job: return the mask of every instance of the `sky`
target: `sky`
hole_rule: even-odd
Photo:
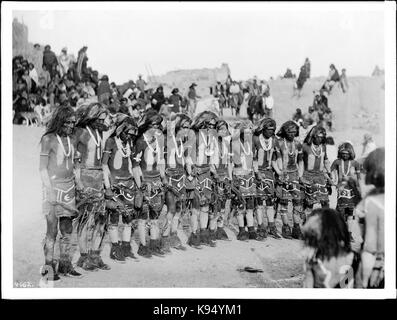
[[[280,75],[290,68],[297,74],[306,57],[310,58],[312,76],[325,76],[328,72],[329,64],[334,63],[339,70],[346,67],[348,76],[370,75],[377,64],[383,69],[385,52],[384,35],[384,14],[382,10],[343,10],[343,3],[338,3],[340,10],[324,10],[319,6],[312,6],[306,10],[268,10],[265,4],[261,5],[249,3],[236,8],[236,4],[226,3],[219,3],[215,6],[190,7],[186,4],[174,3],[168,6],[150,5],[143,8],[138,5],[118,10],[116,3],[111,10],[103,10],[98,3],[88,10],[86,5],[82,10],[45,10],[13,11],[13,15],[29,27],[29,41],[33,43],[50,44],[54,52],[58,54],[65,45],[74,55],[85,44],[88,48],[89,65],[103,74],[109,75],[111,81],[118,83],[137,78],[137,74],[142,73],[146,77],[149,73],[160,75],[172,70],[179,69],[209,68],[220,67],[222,63],[228,63],[233,78],[241,80],[255,76],[266,79]]]

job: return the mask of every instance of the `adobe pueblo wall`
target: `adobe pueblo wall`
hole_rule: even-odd
[[[161,84],[164,88],[165,94],[170,93],[173,88],[178,88],[183,96],[187,93],[189,87],[193,82],[197,84],[196,90],[199,95],[206,96],[210,94],[210,90],[209,88],[215,85],[217,81],[224,82],[230,73],[230,70],[228,64],[224,63],[218,68],[212,68],[177,70],[172,71],[160,76],[152,76],[148,78],[148,82],[152,87],[156,87]]]

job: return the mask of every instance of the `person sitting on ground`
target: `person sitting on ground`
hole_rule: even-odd
[[[340,81],[340,77],[339,73],[334,64],[330,64],[330,69],[328,77],[322,88],[323,89],[327,91],[330,94],[333,87],[336,83]]]
[[[285,79],[294,78],[292,73],[291,69],[287,68],[287,70],[284,75],[283,78]]]
[[[139,74],[138,76],[138,80],[136,81],[136,85],[139,90],[143,92],[145,91],[145,87],[147,84],[142,78],[142,74]]]
[[[302,111],[300,108],[297,108],[296,111],[293,116],[292,119],[294,121],[298,124],[299,120],[303,120],[303,116]]]

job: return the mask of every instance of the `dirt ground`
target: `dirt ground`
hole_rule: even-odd
[[[125,264],[114,263],[109,258],[109,244],[104,245],[103,260],[111,265],[111,271],[86,272],[82,271],[84,277],[80,279],[64,278],[56,283],[57,287],[211,287],[221,288],[278,287],[287,288],[301,287],[303,276],[302,243],[296,240],[277,240],[270,238],[263,242],[252,241],[246,242],[237,241],[233,230],[227,230],[232,241],[218,241],[216,248],[205,247],[200,250],[188,247],[186,251],[174,251],[164,258],[154,257],[150,259],[139,258],[138,262],[130,261]],[[42,247],[45,234],[45,219],[41,212],[41,185],[39,173],[39,142],[43,129],[20,126],[13,126],[13,255],[14,285],[25,282],[37,288],[40,279],[39,270],[44,260]],[[345,140],[350,140],[356,148],[356,155],[361,153],[361,143],[364,133],[372,133],[378,146],[384,146],[384,102],[383,77],[375,78],[350,78],[350,91],[344,95],[338,87],[329,98],[329,104],[335,115],[335,131],[329,134],[334,137],[336,145]],[[293,81],[289,80],[278,80],[270,82],[271,92],[275,101],[274,114],[277,122],[286,121],[299,106],[305,112],[312,101],[312,91],[319,88],[325,79],[309,79],[305,85],[301,98],[291,98]],[[264,273],[250,273],[237,271],[247,266],[262,269]],[[188,239],[181,227],[179,234],[183,242]],[[335,206],[335,191],[331,197],[331,206]],[[137,246],[133,240],[133,251],[137,252]],[[74,262],[79,257],[76,251]]]

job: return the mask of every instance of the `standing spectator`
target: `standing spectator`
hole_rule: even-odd
[[[80,81],[84,81],[86,76],[88,72],[87,67],[87,63],[88,59],[86,51],[87,51],[88,47],[84,46],[83,48],[79,50],[78,54],[77,65],[77,75],[80,80]]]
[[[298,78],[296,82],[295,87],[296,88],[298,97],[300,97],[302,88],[308,77],[307,76],[306,71],[306,67],[304,66],[302,66],[300,70],[300,72]]]
[[[59,69],[61,77],[62,77],[67,73],[72,62],[72,58],[71,57],[67,52],[67,48],[65,46],[62,50],[60,55],[58,59],[59,63]]]
[[[340,77],[340,83],[343,93],[345,93],[349,87],[346,73],[346,69],[344,69],[346,68],[342,69],[342,73]]]
[[[310,78],[311,67],[311,64],[309,58],[306,58],[305,61],[304,66],[307,80],[308,79]]]
[[[38,73],[40,73],[42,69],[43,56],[43,52],[41,47],[40,45],[36,43],[34,46],[32,57],[32,62],[36,69]]]
[[[195,88],[198,85],[194,83],[193,82],[189,88],[188,96],[189,102],[189,106],[188,111],[189,111],[191,116],[193,116],[195,112],[197,101],[197,99],[201,98],[201,97],[197,95]],[[230,75],[228,78],[229,79]]]
[[[273,118],[273,114],[274,100],[272,96],[270,94],[270,88],[269,90],[265,91],[263,95],[264,97],[264,107],[265,115],[268,117]]]
[[[138,80],[136,81],[136,85],[139,90],[143,92],[145,91],[145,87],[147,84],[142,78],[142,74],[139,74],[138,76]]]
[[[94,88],[96,92],[97,92],[100,79],[99,80],[99,75],[98,71],[95,70],[90,73],[90,79],[93,84],[94,84]]]
[[[99,102],[102,103],[106,104],[108,107],[109,103],[109,98],[111,97],[112,93],[109,83],[109,79],[107,75],[104,75],[100,80],[99,86],[97,91],[98,99]]]
[[[183,101],[183,99],[181,95],[179,95],[179,90],[178,88],[174,88],[171,93],[173,94],[169,97],[169,102],[172,106],[173,105],[170,109],[170,112],[173,113],[177,113],[181,112],[181,105]]]
[[[156,91],[152,96],[151,102],[152,108],[158,112],[163,104],[165,103],[165,97],[163,92],[163,88],[164,87],[160,86],[156,89]]]
[[[56,73],[56,69],[58,64],[58,62],[57,58],[55,54],[51,49],[50,45],[46,45],[44,50],[43,57],[43,67],[45,66],[48,71],[49,71],[51,78],[52,79],[53,79]]]

